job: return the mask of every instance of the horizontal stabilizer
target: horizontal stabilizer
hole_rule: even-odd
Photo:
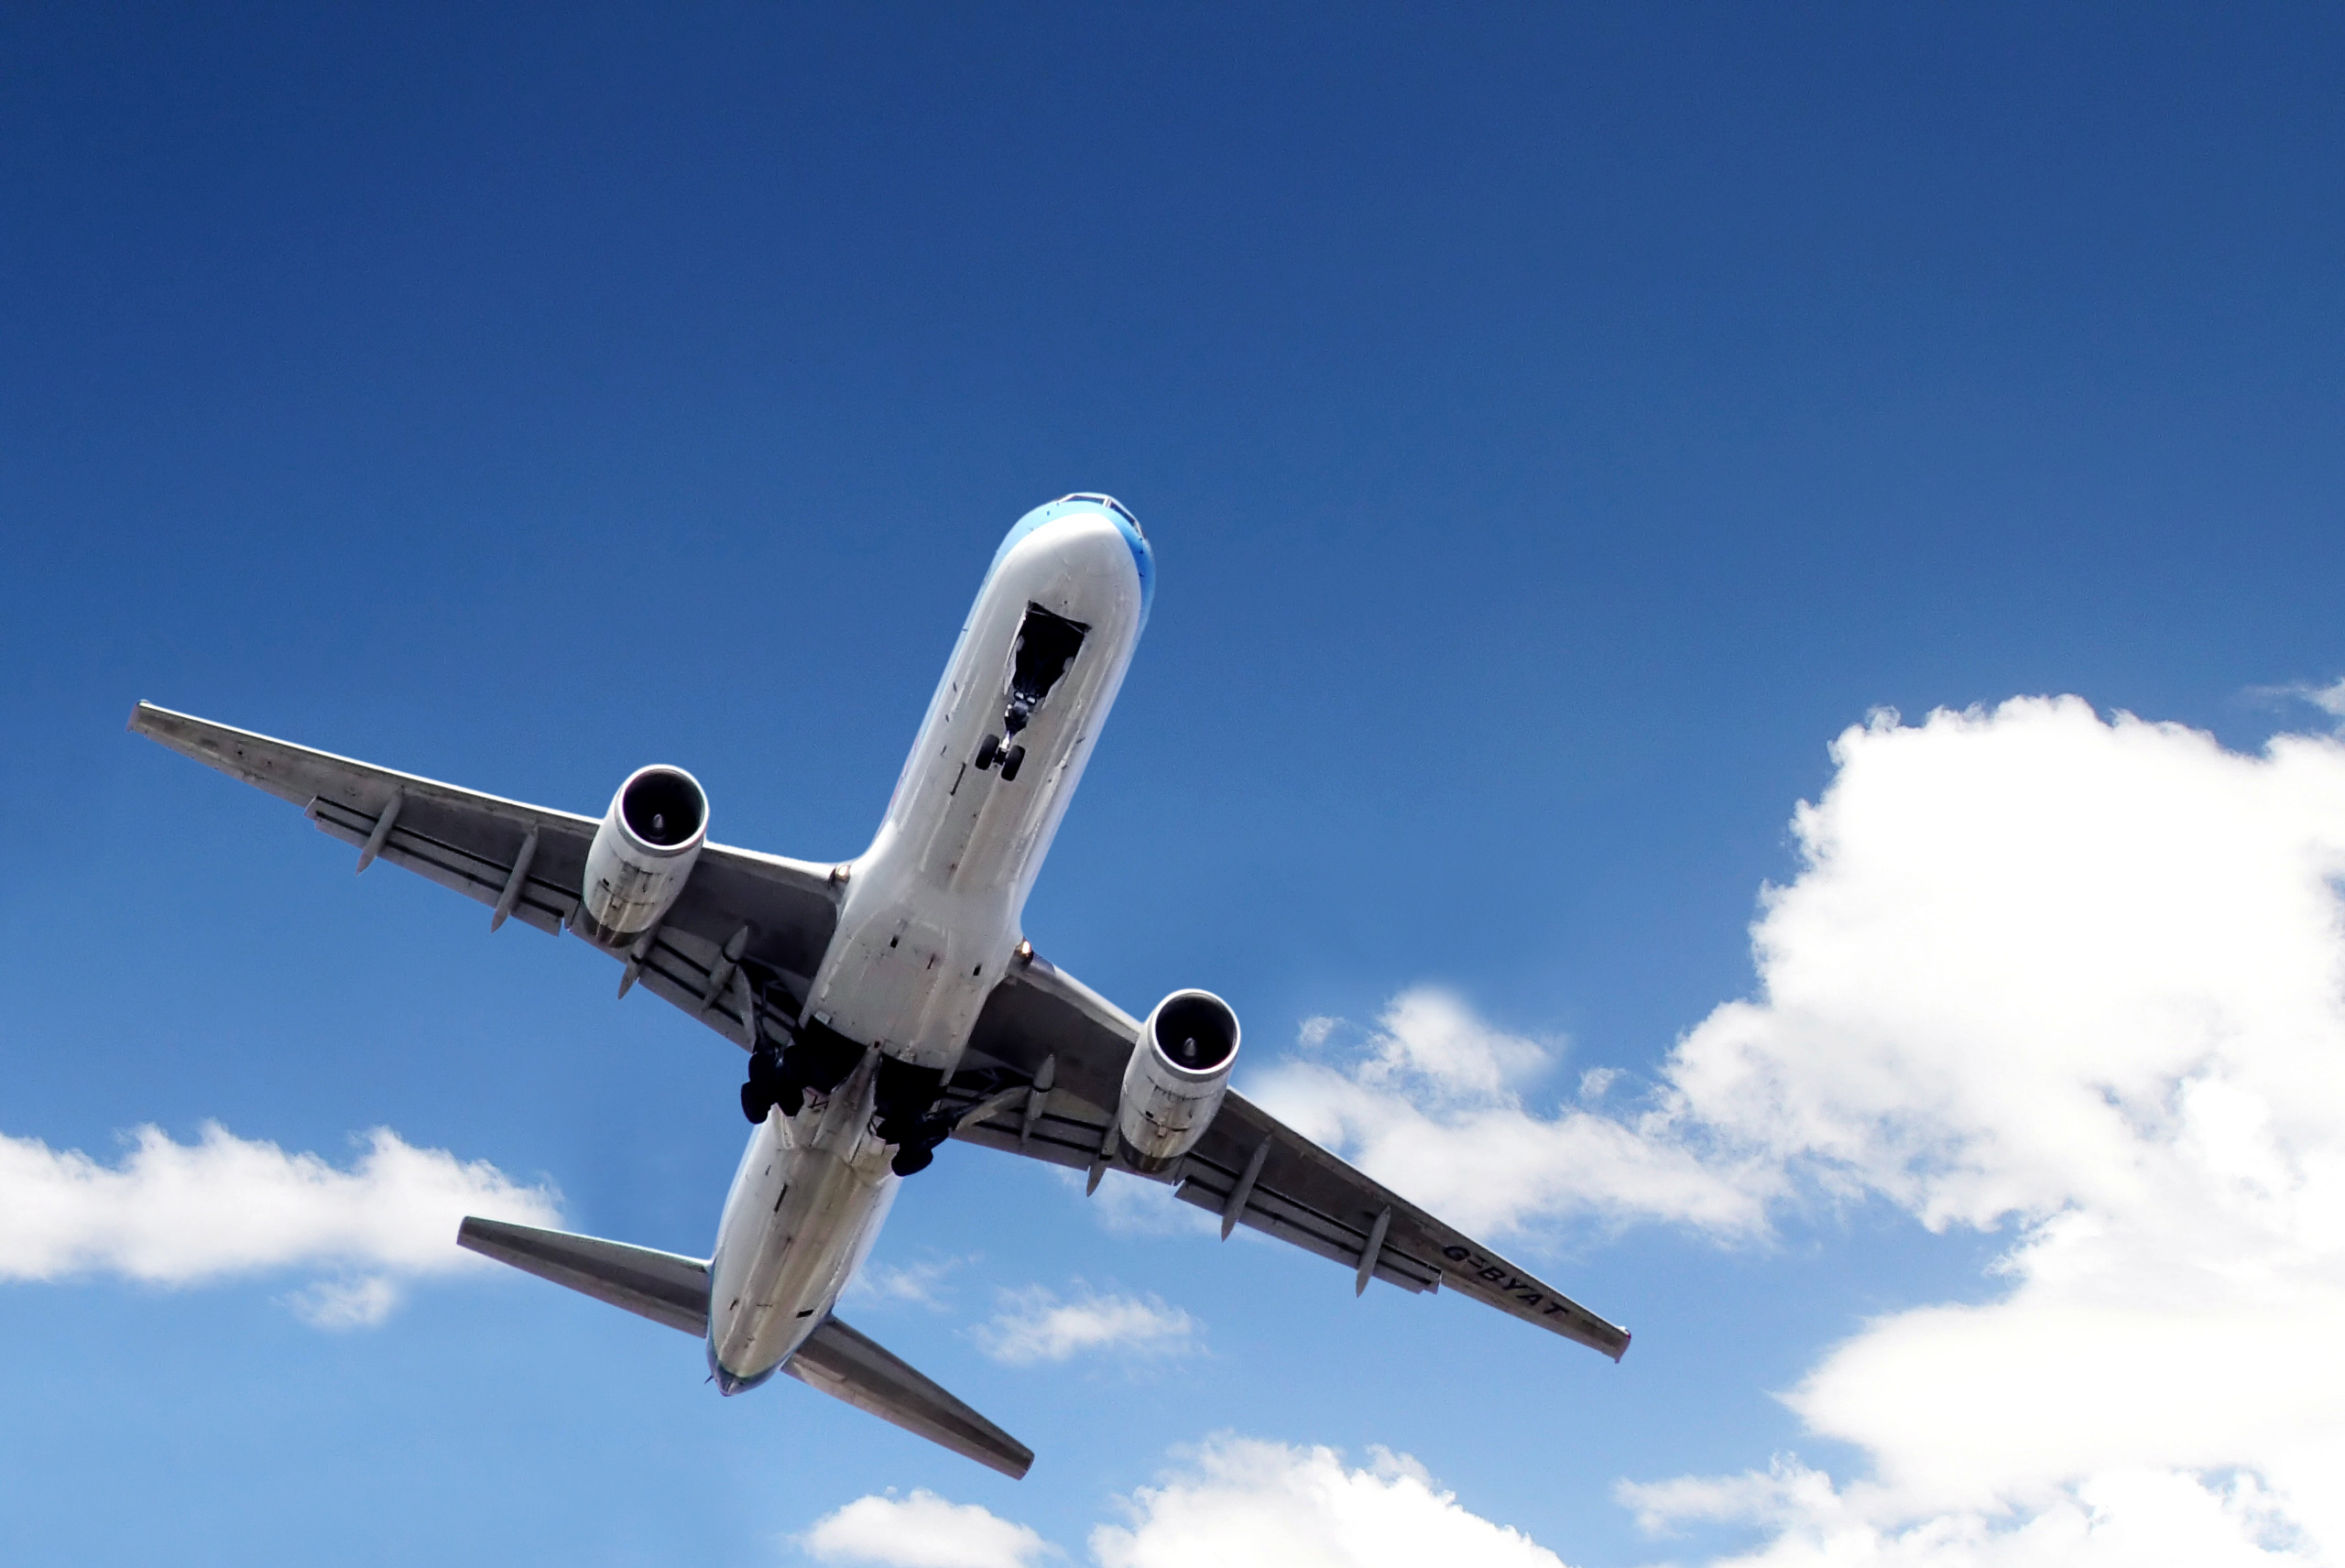
[[[457,1238],[459,1246],[697,1337],[705,1336],[710,1287],[705,1261],[597,1238],[469,1216],[462,1222]]]
[[[823,1323],[781,1369],[803,1383],[1016,1479],[1024,1476],[1033,1461],[1032,1451],[863,1334],[833,1316]]]
[[[697,1337],[706,1335],[709,1301],[708,1267],[703,1260],[593,1237],[469,1216],[459,1228],[459,1246]],[[866,1335],[834,1317],[825,1320],[780,1369],[812,1388],[1015,1478],[1022,1477],[1032,1463],[1032,1451]]]

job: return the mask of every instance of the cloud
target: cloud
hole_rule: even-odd
[[[808,1553],[824,1562],[882,1564],[889,1568],[1025,1568],[1051,1549],[1032,1529],[997,1517],[980,1505],[955,1505],[922,1488],[904,1497],[867,1495],[821,1519],[799,1541]]]
[[[385,1321],[398,1303],[397,1287],[387,1278],[376,1276],[349,1279],[320,1280],[289,1296],[285,1301],[300,1319],[318,1328],[337,1329],[375,1326]]]
[[[1080,1286],[1073,1299],[1063,1299],[1045,1287],[1036,1286],[1004,1293],[1002,1312],[973,1332],[982,1351],[994,1360],[1014,1366],[1063,1362],[1083,1354],[1112,1350],[1129,1356],[1160,1357],[1194,1349],[1200,1325],[1185,1312],[1156,1299],[1097,1293]]]
[[[2259,757],[2227,752],[2209,736],[2057,700],[1849,732],[1830,791],[1796,821],[1806,869],[1769,898],[1756,933],[1762,996],[1718,1009],[1684,1040],[1667,1071],[1680,1118],[1830,1191],[1885,1196],[1931,1227],[2011,1228],[2002,1299],[1888,1315],[1832,1351],[1788,1397],[1812,1431],[1863,1449],[1871,1473],[1844,1485],[1791,1467],[1741,1479],[1780,1531],[1762,1562],[2133,1561],[2145,1541],[2165,1561],[2316,1561],[2345,1548],[2345,746],[2328,737],[2281,736]],[[1668,1495],[1649,1493],[1641,1505],[1665,1518]]]
[[[2005,1511],[1968,1509],[1886,1523],[1862,1495],[1843,1493],[1827,1475],[1781,1458],[1767,1471],[1732,1478],[1621,1487],[1622,1498],[1656,1528],[1686,1519],[1759,1523],[1775,1533],[1751,1554],[1718,1561],[1718,1568],[2130,1568],[2144,1564],[2189,1564],[2191,1568],[2268,1568],[2325,1561],[2252,1473],[2212,1478],[2146,1467],[2103,1470],[2033,1508]]]
[[[1237,1568],[1418,1568],[1429,1563],[1470,1563],[1478,1568],[1564,1568],[1560,1559],[1519,1532],[1468,1513],[1412,1459],[1378,1449],[1366,1468],[1351,1468],[1336,1451],[1223,1435],[1203,1444],[1178,1471],[1135,1491],[1126,1503],[1127,1523],[1096,1527],[1088,1544],[1101,1568],[1189,1568],[1201,1563]]]
[[[867,1260],[850,1279],[844,1295],[851,1303],[871,1306],[914,1304],[939,1311],[946,1305],[942,1288],[947,1277],[973,1258],[954,1257],[896,1267]]]
[[[1112,1236],[1140,1237],[1217,1234],[1217,1219],[1209,1212],[1177,1199],[1171,1184],[1131,1175],[1118,1167],[1104,1173],[1100,1185],[1085,1196],[1086,1179],[1085,1171],[1061,1169],[1054,1172],[1063,1190],[1084,1199],[1098,1224]]]
[[[521,1185],[484,1161],[464,1162],[446,1151],[414,1148],[386,1128],[366,1134],[364,1150],[346,1171],[310,1153],[289,1154],[272,1143],[238,1138],[216,1124],[205,1124],[193,1143],[180,1144],[152,1125],[136,1128],[119,1164],[107,1166],[77,1150],[55,1150],[38,1140],[0,1135],[0,1279],[52,1280],[103,1273],[169,1287],[293,1269],[327,1269],[332,1276],[286,1299],[296,1314],[321,1327],[352,1327],[381,1323],[397,1302],[395,1277],[443,1273],[479,1263],[453,1245],[455,1227],[467,1213],[543,1225],[559,1219],[557,1196],[547,1187]]]
[[[1374,1448],[1367,1466],[1352,1468],[1336,1451],[1221,1434],[1182,1454],[1176,1468],[1117,1502],[1122,1523],[1098,1525],[1089,1533],[1089,1552],[1099,1568],[1419,1568],[1426,1564],[1471,1564],[1475,1568],[1564,1568],[1560,1559],[1522,1534],[1467,1512],[1412,1458]],[[799,1542],[808,1553],[826,1562],[886,1564],[890,1568],[1027,1568],[1040,1559],[1063,1555],[1031,1530],[972,1505],[955,1505],[922,1489],[905,1497],[868,1495],[822,1519]]]
[[[1622,1498],[1651,1523],[1735,1518],[1769,1532],[1752,1564],[2334,1561],[2345,1536],[2345,742],[2289,735],[2248,756],[2181,726],[2100,715],[2077,699],[2025,699],[1907,725],[1886,714],[1839,737],[1829,789],[1794,818],[1803,866],[1790,885],[1765,890],[1753,931],[1757,994],[1717,1008],[1680,1040],[1645,1094],[1617,1109],[1598,1094],[1541,1113],[1522,1097],[1536,1069],[1520,1050],[1482,1048],[1470,1017],[1426,1019],[1428,993],[1404,995],[1361,1050],[1274,1076],[1280,1106],[1402,1189],[1462,1219],[1553,1241],[1570,1222],[1668,1219],[1729,1240],[1834,1204],[1888,1202],[1927,1228],[2005,1233],[1998,1299],[1885,1315],[1829,1352],[1785,1398],[1814,1433],[1856,1446],[1864,1465],[1838,1478],[1782,1456],[1765,1470],[1626,1486]]]
[[[2345,677],[2325,686],[2317,686],[2304,682],[2250,688],[2245,695],[2268,702],[2300,702],[2318,708],[2336,718],[2345,721]]]
[[[1585,1219],[1616,1226],[1637,1219],[1687,1224],[1719,1237],[1750,1238],[1767,1231],[1766,1200],[1781,1184],[1781,1171],[1758,1160],[1738,1164],[1709,1150],[1665,1107],[1626,1121],[1601,1108],[1575,1105],[1546,1115],[1525,1104],[1524,1090],[1554,1064],[1549,1048],[1489,1027],[1456,996],[1437,988],[1418,986],[1395,997],[1361,1044],[1338,1056],[1325,1049],[1340,1030],[1333,1019],[1307,1019],[1303,1039],[1318,1054],[1285,1062],[1248,1081],[1248,1093],[1305,1135],[1345,1155],[1389,1186],[1466,1229],[1499,1236],[1554,1234],[1569,1222]],[[1587,1098],[1600,1101],[1613,1076],[1598,1071],[1582,1080]]]

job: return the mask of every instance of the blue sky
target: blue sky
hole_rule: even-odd
[[[1028,7],[1009,11],[703,7],[53,7],[0,20],[0,517],[7,546],[0,782],[16,802],[0,909],[0,1530],[25,1559],[289,1561],[869,1562],[918,1487],[1024,1529],[984,1562],[1153,1562],[1179,1506],[1221,1529],[1241,1475],[1291,1475],[1303,1530],[1364,1497],[1443,1530],[1486,1519],[1576,1565],[1802,1556],[1816,1475],[1863,1529],[1986,1563],[2033,1530],[2134,1528],[2160,1486],[2263,1552],[2345,1551],[2345,1528],[2289,1489],[2340,1438],[2345,1372],[2214,1447],[2129,1450],[2092,1432],[2012,1474],[1963,1467],[1847,1390],[1961,1356],[1897,1349],[1960,1306],[1988,1342],[2051,1280],[2225,1274],[2109,1170],[2197,1192],[2265,1169],[2206,1128],[2260,1126],[2290,1215],[2256,1259],[2310,1313],[2344,1282],[2319,1173],[2345,1154],[2334,907],[2345,387],[2345,140],[2334,16],[2150,7],[1518,9]],[[949,1150],[903,1194],[856,1320],[1039,1450],[1015,1486],[791,1386],[720,1401],[689,1341],[524,1279],[211,1245],[200,1182],[181,1226],[195,1282],[145,1279],[119,1226],[139,1127],[189,1147],[207,1125],[352,1171],[374,1127],[550,1193],[574,1229],[702,1252],[740,1143],[737,1053],[644,995],[614,1004],[605,962],[346,854],[289,811],[122,733],[138,698],[495,792],[588,811],[645,761],[694,769],[723,841],[823,859],[861,848],[998,535],[1038,501],[1096,487],[1129,503],[1157,545],[1161,593],[1114,718],[1026,917],[1037,947],[1129,1008],[1198,984],[1238,1007],[1254,1083],[1375,1169],[1520,1134],[1545,1175],[1441,1189],[1638,1341],[1620,1367],[1459,1301],[1369,1293],[1318,1259],[1192,1235],[976,1149]],[[1139,1302],[1158,1340],[1020,1366],[989,1323],[1037,1316],[1056,1302]],[[2128,964],[2073,943],[2133,921],[2206,939]],[[399,1301],[372,1327],[318,1328],[318,1302],[380,1276]],[[2097,1334],[2164,1367],[2202,1345],[2172,1323]],[[2133,1263],[2075,1263],[2062,1214],[2132,1237]],[[2154,1050],[2176,1017],[2230,1022]]]

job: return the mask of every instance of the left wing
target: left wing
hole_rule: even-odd
[[[599,820],[503,799],[353,760],[140,702],[127,727],[183,755],[300,806],[323,833],[361,847],[360,871],[376,857],[420,875],[492,909],[491,930],[509,917],[552,934],[564,929],[579,905],[585,859]],[[709,844],[639,965],[633,963],[622,987],[639,983],[739,1045],[753,1049],[758,1029],[778,1037],[794,1022],[834,927],[838,887],[829,867]]]
[[[1160,1180],[1173,1182],[1179,1199],[1220,1214],[1224,1237],[1241,1223],[1352,1268],[1361,1290],[1373,1277],[1417,1292],[1446,1287],[1620,1360],[1631,1336],[1543,1281],[1385,1188],[1232,1090],[1196,1148]],[[978,1020],[969,1053],[948,1091],[948,1107],[963,1123],[954,1135],[967,1141],[1067,1166],[1103,1169],[1100,1152],[1114,1121],[1123,1071],[1141,1029],[1139,1021],[1040,957],[1027,957],[996,987]]]

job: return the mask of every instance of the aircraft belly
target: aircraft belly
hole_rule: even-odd
[[[978,907],[956,911],[905,902],[841,933],[814,1007],[817,1018],[853,1040],[880,1044],[889,1056],[926,1065],[947,1066],[957,1055],[1015,940],[999,909]]]
[[[888,1165],[888,1147],[869,1135],[871,1075],[867,1068],[858,1071],[829,1101],[790,1118],[775,1113],[754,1132],[721,1223],[719,1243],[711,1267],[710,1348],[724,1370],[740,1380],[755,1380],[780,1366],[819,1326],[868,1250],[899,1186]]]

